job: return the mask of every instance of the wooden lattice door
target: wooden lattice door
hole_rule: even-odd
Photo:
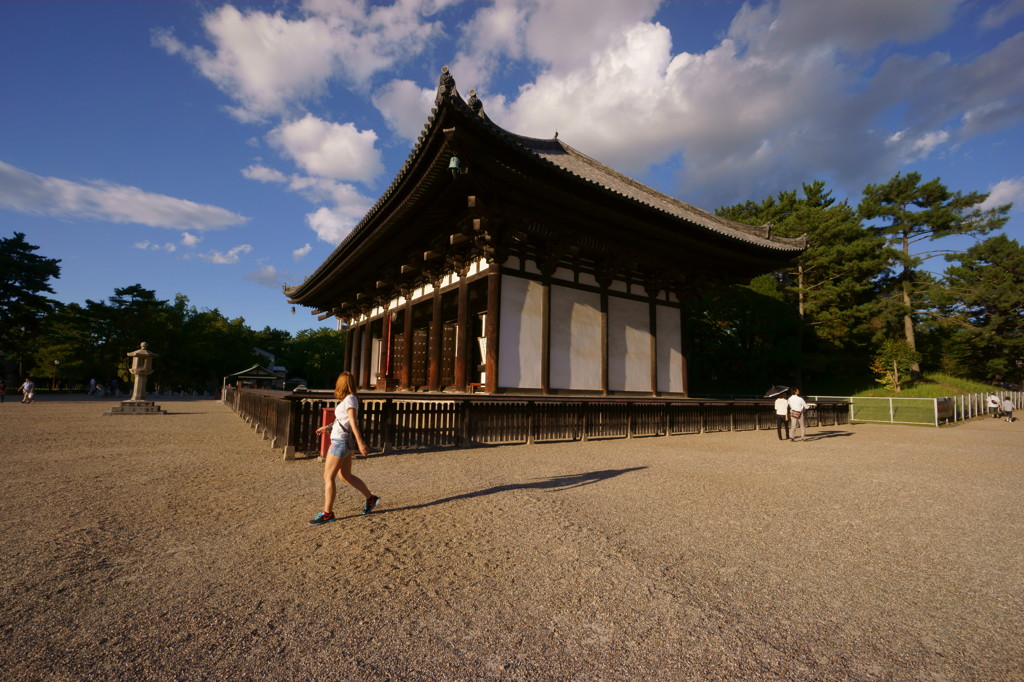
[[[415,387],[427,386],[428,349],[428,329],[413,329],[412,365],[410,376],[411,385]]]
[[[452,321],[444,323],[442,333],[442,346],[441,359],[440,382],[442,386],[453,386],[455,382],[455,370],[457,327],[456,322]]]

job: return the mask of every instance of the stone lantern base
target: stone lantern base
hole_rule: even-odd
[[[162,409],[152,401],[138,400],[123,400],[120,405],[114,407],[109,411],[103,413],[104,416],[111,415],[144,415],[167,414],[166,410]]]

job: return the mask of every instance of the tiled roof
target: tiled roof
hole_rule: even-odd
[[[536,156],[583,180],[597,185],[612,193],[622,196],[672,216],[701,226],[719,234],[773,249],[796,252],[802,250],[805,240],[770,236],[770,229],[766,226],[752,226],[725,219],[657,191],[630,178],[604,165],[557,139],[541,139],[524,137],[504,131],[507,138]]]

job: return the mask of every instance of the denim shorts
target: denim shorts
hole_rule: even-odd
[[[329,450],[328,448],[328,453],[339,458],[343,458],[352,452],[354,450],[348,446],[347,437],[340,440],[331,440]]]

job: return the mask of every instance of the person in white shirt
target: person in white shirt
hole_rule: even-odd
[[[987,397],[987,404],[989,411],[993,418],[998,418],[1000,411],[1001,405],[999,397],[996,394],[992,393]]]
[[[358,401],[355,380],[350,372],[344,371],[338,377],[335,388],[334,395],[339,402],[335,409],[335,419],[332,424],[319,427],[316,431],[317,435],[331,429],[331,445],[325,458],[324,475],[324,508],[308,524],[313,525],[321,525],[336,519],[333,509],[336,493],[336,479],[339,473],[342,479],[365,497],[365,503],[363,509],[363,514],[369,514],[379,503],[380,497],[372,494],[366,484],[358,477],[352,473],[352,458],[356,448],[365,457],[369,452],[359,428],[357,415]]]
[[[34,384],[30,378],[26,378],[24,382],[19,389],[23,394],[22,403],[30,403],[34,402]]]
[[[1002,403],[1002,409],[1004,417],[1006,421],[1012,423],[1013,421],[1013,411],[1015,407],[1009,396],[1006,396]]]
[[[785,392],[776,399],[774,404],[777,417],[777,434],[779,440],[789,439],[790,435],[789,430],[789,421],[788,417],[789,409],[788,402]],[[783,437],[783,430],[785,430],[785,437]]]
[[[801,391],[797,388],[792,388],[792,394],[788,400],[790,423],[790,435],[793,442],[806,439],[805,424],[805,412],[807,408],[807,402],[799,395]],[[800,438],[797,438],[796,433],[798,425],[800,430]]]

